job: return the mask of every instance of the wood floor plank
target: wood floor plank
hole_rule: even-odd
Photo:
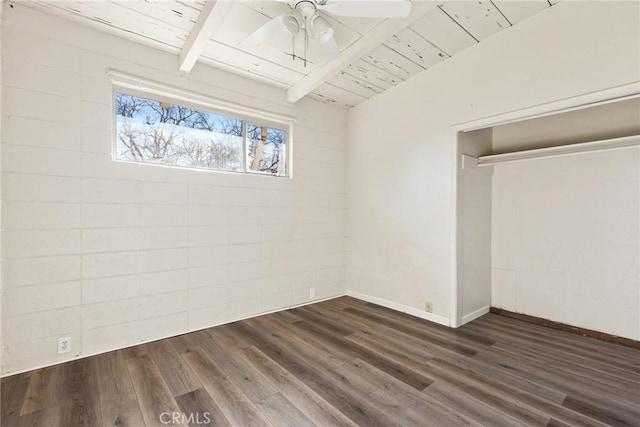
[[[303,382],[357,424],[372,426],[387,426],[398,425],[402,423],[383,413],[367,400],[356,399],[366,381],[360,378],[345,378],[336,379],[320,365],[310,365],[308,361],[313,359],[313,354],[304,351],[303,344],[296,344],[290,341],[282,345],[278,345],[258,331],[244,324],[240,324],[237,329],[252,337],[261,351],[281,366],[291,372]],[[295,348],[295,354],[285,350],[287,348]],[[270,336],[277,339],[278,335],[271,332]],[[369,387],[365,393],[365,395],[372,391]],[[301,358],[300,353],[305,353]]]
[[[571,409],[583,415],[600,421],[608,425],[619,426],[634,426],[640,424],[640,414],[626,411],[614,410],[607,406],[603,406],[602,404],[595,404],[587,402],[578,398],[573,398],[572,396],[568,396],[563,403],[564,407]]]
[[[547,423],[546,427],[571,427],[571,425],[562,422],[551,418],[549,422]]]
[[[377,322],[369,319],[364,319],[346,311],[335,304],[318,304],[309,306],[310,309],[319,314],[326,316],[331,319],[339,322],[345,320],[349,322],[352,327],[358,330],[366,329],[373,326],[377,325]]]
[[[544,354],[551,354],[556,355],[560,358],[570,357],[572,359],[576,358],[582,360],[581,365],[587,364],[595,369],[619,378],[635,377],[635,379],[640,379],[637,369],[627,362],[619,362],[597,352],[596,347],[581,349],[568,343],[562,341],[540,336],[538,333],[533,333],[520,332],[504,325],[491,322],[486,322],[482,329],[483,333],[491,333],[496,334],[500,337],[498,344],[505,345],[522,346],[536,350]],[[478,330],[476,325],[472,325],[468,328]]]
[[[314,427],[315,425],[299,410],[288,400],[279,393],[276,393],[259,402],[256,404],[258,408],[270,421],[274,426],[283,427]]]
[[[20,416],[42,410],[54,403],[55,393],[55,388],[62,379],[61,372],[63,364],[37,370],[32,373],[25,397],[21,407]]]
[[[57,398],[57,391],[63,389],[65,381],[65,377],[63,373],[63,365],[59,365],[36,370],[31,373],[30,381],[24,401],[22,405],[20,415],[15,425],[21,427],[25,426],[30,427],[47,427],[53,425],[60,425],[64,409],[65,400]],[[1,396],[4,406],[5,395]],[[4,420],[1,420],[0,425],[3,425]]]
[[[179,408],[177,403],[172,395],[171,391],[165,382],[153,358],[149,353],[127,358],[127,365],[136,393],[144,420],[147,426],[157,426],[160,422],[160,418],[163,413],[172,413],[179,412]],[[178,423],[176,425],[184,426],[184,424]]]
[[[430,365],[429,369],[429,373],[435,378],[436,382],[442,382],[451,386],[458,388],[461,395],[468,394],[478,400],[500,412],[518,420],[525,425],[545,425],[548,421],[550,417],[522,402],[512,399],[510,395],[506,392],[495,388],[481,382],[471,381],[461,373],[454,369],[446,368]]]
[[[271,426],[271,423],[262,414],[236,384],[232,382],[220,368],[211,358],[199,351],[186,353],[182,356],[190,365],[199,377],[206,390],[220,408],[225,417],[232,425],[236,425],[249,427],[258,426]]]
[[[306,417],[319,426],[346,426],[353,427],[357,425],[344,415],[286,369],[276,363],[255,347],[252,346],[241,350],[242,356],[258,370],[276,386],[284,396],[288,398]]]
[[[489,347],[495,343],[495,340],[485,335],[479,334],[471,334],[462,329],[454,329],[446,327],[442,325],[431,323],[423,319],[418,318],[383,307],[375,306],[369,303],[364,309],[393,320],[413,329],[414,331],[427,332],[440,339],[452,344],[457,344],[463,347],[467,347],[475,351]],[[463,351],[458,353],[464,354]],[[386,325],[391,327],[394,325]]]
[[[464,364],[506,384],[515,387],[533,395],[557,403],[562,403],[566,397],[566,393],[541,385],[530,379],[519,376],[497,365],[480,361],[475,358],[469,358],[440,348],[426,345],[419,340],[394,331],[383,326],[380,326],[349,336],[348,339],[356,341],[362,345],[376,347],[387,352],[393,357],[398,357],[407,365],[418,371],[423,370],[429,360],[438,357]]]
[[[0,406],[0,419],[7,425],[12,425],[17,424],[23,404],[29,385],[31,378],[31,373],[22,373],[3,380],[0,389],[0,395],[2,398],[2,402]]]
[[[350,308],[354,307],[357,308],[361,308],[365,307],[371,303],[355,298],[345,297],[341,297],[343,298],[338,298],[330,300],[325,302],[331,305],[337,306],[341,306],[343,308]]]
[[[485,346],[491,346],[496,341],[482,334],[470,334],[465,331],[464,327],[455,329],[441,325],[400,312],[388,308],[367,303],[363,308],[384,316],[421,329],[428,329],[433,333],[439,335],[445,339],[463,343],[467,345],[472,344],[476,346],[480,345]]]
[[[493,314],[488,314],[478,319],[477,325],[500,327],[523,335],[528,339],[535,340],[541,344],[553,345],[554,348],[561,347],[572,349],[581,354],[592,355],[596,358],[605,357],[607,361],[613,364],[620,362],[623,364],[632,363],[639,363],[637,356],[637,349],[601,341],[593,338],[580,336],[549,328]]]
[[[116,351],[108,353],[102,354],[95,357],[97,379],[99,391],[100,403],[102,411],[107,411],[111,414],[115,408],[119,407],[137,399],[131,378],[128,371],[124,351]]]
[[[296,323],[281,322],[276,318],[266,316],[263,318],[250,320],[245,323],[258,329],[275,330],[282,332],[278,335],[285,337],[285,333],[302,343],[314,348],[317,354],[320,355],[327,360],[339,365],[344,363],[354,357],[348,350],[340,348],[336,350],[322,339],[314,334],[307,332],[296,327]]]
[[[311,372],[322,372],[326,380],[332,383],[348,384],[355,390],[363,394],[368,394],[374,391],[376,387],[368,379],[353,375],[349,373],[342,374],[337,371],[344,363],[326,357],[317,351],[317,344],[310,344],[304,340],[300,334],[290,333],[286,330],[276,333],[262,334],[258,332],[265,330],[265,326],[273,325],[273,319],[252,319],[246,323],[256,342],[255,346],[266,353],[264,349],[266,345],[273,352],[269,356],[276,362],[281,363],[271,356],[274,354],[286,354],[293,357],[287,359],[291,363],[304,364]],[[283,366],[289,370],[289,366]]]
[[[237,327],[242,322],[234,322],[219,328],[209,328],[206,332],[222,345],[226,347],[241,348],[245,348],[255,344],[252,340],[246,336],[242,332],[238,332]]]
[[[252,402],[256,403],[264,400],[278,392],[276,388],[258,371],[240,357],[236,357],[218,344],[210,336],[207,338],[203,338],[200,344],[205,353],[211,357],[225,374],[235,383]]]
[[[508,345],[497,345],[492,347],[492,351],[484,353],[477,358],[482,358],[506,356],[518,362],[523,369],[534,370],[541,370],[540,380],[546,380],[560,389],[580,393],[588,391],[593,395],[605,393],[608,399],[623,404],[628,403],[635,404],[635,393],[630,394],[622,390],[618,387],[612,387],[602,383],[599,378],[592,375],[585,377],[584,372],[575,361],[568,366],[559,367],[540,359],[534,354],[530,354],[521,350],[514,350],[514,348]]]
[[[465,378],[471,383],[484,385],[492,393],[503,396],[503,400],[511,400],[517,404],[524,405],[539,413],[548,416],[552,416],[559,420],[574,424],[585,426],[599,424],[580,413],[572,411],[567,411],[565,407],[556,403],[541,399],[515,387],[500,382],[491,377],[469,367],[465,364],[458,362],[436,358],[429,362],[429,365],[453,372],[460,377]]]
[[[390,340],[383,337],[376,333],[376,327],[366,331],[362,331],[345,337],[345,339],[371,351],[380,354],[389,359],[406,366],[414,370],[420,370],[426,366],[426,362],[436,356],[433,352],[417,350],[408,346],[396,345]],[[430,378],[429,383],[434,382]],[[430,385],[426,383],[425,387]]]
[[[126,348],[121,350],[125,359],[145,355],[149,353],[148,348],[146,344],[140,344],[142,345],[138,345]]]
[[[386,352],[392,357],[396,357],[401,361],[426,375],[428,375],[437,382],[443,382],[454,386],[458,388],[460,393],[464,393],[467,387],[474,384],[465,383],[450,372],[444,371],[439,369],[435,369],[430,364],[431,359],[425,358],[424,362],[420,362],[419,358],[411,359],[407,355],[403,355],[401,351],[396,351],[393,346],[385,346],[379,342],[371,341],[369,344],[373,346],[378,345],[379,351]],[[495,395],[495,391],[487,388],[477,388],[477,386],[484,387],[483,383],[471,388],[477,395],[482,396],[484,403],[487,405],[497,404],[500,409],[506,413],[518,418],[521,422],[541,422],[545,420],[539,417],[540,414],[525,405],[517,405],[512,402],[504,401],[504,393],[501,397]],[[470,360],[457,354],[459,360],[465,363]]]
[[[533,358],[537,361],[547,366],[562,370],[566,372],[583,378],[589,381],[600,384],[608,389],[610,393],[614,393],[619,397],[624,399],[630,395],[638,392],[637,383],[629,375],[626,377],[621,374],[613,374],[602,368],[599,364],[595,365],[584,359],[583,357],[575,355],[571,361],[567,361],[567,357],[562,355],[552,356],[549,352],[532,345],[525,348],[524,346],[514,346],[510,344],[502,343],[496,343],[493,348],[508,351],[512,353],[520,354],[524,357]]]
[[[9,424],[12,427],[43,427],[60,426],[60,417],[61,411],[48,408],[23,415],[19,417],[15,423]]]
[[[548,368],[543,365],[538,365],[530,361],[523,361],[507,353],[503,354],[497,352],[494,354],[480,354],[475,357],[488,362],[500,363],[504,367],[523,376],[535,377],[537,382],[546,386],[555,388],[577,398],[594,406],[601,406],[604,412],[611,412],[625,414],[625,418],[634,419],[640,419],[640,415],[637,415],[640,410],[640,402],[628,404],[611,398],[607,393],[599,390],[603,389],[598,385],[591,384],[580,379],[569,375],[564,375],[560,372],[550,372]]]
[[[359,359],[355,359],[349,363],[339,367],[337,372],[344,376],[359,376],[364,377],[375,386],[375,390],[366,397],[374,407],[386,414],[402,412],[402,425],[423,425],[419,421],[420,415],[416,413],[416,408],[420,407],[429,411],[432,420],[441,420],[446,419],[450,423],[457,415],[449,413],[436,406],[416,389],[393,376]],[[473,425],[473,422],[462,422],[462,418],[453,424],[462,425]]]
[[[96,363],[96,358],[87,358],[68,362],[62,365],[61,375],[63,379],[61,382],[61,388],[56,390],[57,399],[63,402],[62,407],[60,425],[83,426],[94,426],[102,423],[101,410]]]
[[[638,349],[633,347],[617,345],[613,343],[584,336],[570,333],[568,334],[564,331],[529,322],[524,321],[506,316],[499,315],[494,313],[490,313],[481,317],[482,323],[488,322],[507,325],[512,328],[538,335],[546,336],[555,341],[572,342],[577,348],[589,348],[601,354],[608,354],[615,359],[622,358],[620,359],[634,360]]]
[[[138,401],[134,399],[124,402],[120,402],[116,405],[101,409],[102,413],[102,427],[142,427],[146,426]]]
[[[368,397],[374,400],[378,407],[386,408],[385,411],[396,412],[401,412],[406,415],[409,423],[417,425],[480,425],[474,420],[454,411],[445,405],[388,374],[360,359],[356,359],[344,366],[340,370],[349,369],[358,375],[365,376],[375,381],[378,389]],[[400,410],[393,410],[394,406]]]
[[[183,359],[169,341],[159,341],[148,344],[149,351],[166,383],[174,397],[203,387],[197,376]]]
[[[403,382],[419,390],[423,389],[433,382],[430,379],[419,373],[369,348],[361,346],[344,338],[343,332],[334,328],[329,329],[324,327],[324,323],[311,323],[305,321],[295,323],[296,326],[323,338],[324,341],[336,348],[341,348],[349,351],[353,354],[353,358],[358,357],[377,367],[381,370],[388,373]],[[349,334],[348,330],[344,333]]]
[[[291,322],[295,322],[301,320],[300,317],[299,317],[290,310],[286,310],[280,312],[274,313],[274,315],[280,317],[285,320]]]
[[[203,387],[176,397],[176,400],[181,410],[191,421],[189,426],[202,426],[231,427],[231,423],[226,418],[217,404]]]
[[[500,411],[498,411],[467,394],[461,394],[459,390],[444,382],[439,382],[433,384],[423,391],[425,395],[429,396],[447,406],[456,412],[464,415],[469,418],[477,421],[483,425],[490,425],[494,427],[518,427],[522,425],[521,422]]]
[[[490,313],[456,330],[351,297],[343,297],[215,327],[0,379],[0,424],[7,427],[162,426],[160,416],[164,411],[184,425],[249,426],[439,426],[450,425],[515,426],[532,425],[593,427],[640,425],[640,350],[600,341]]]
[[[177,353],[181,355],[189,352],[196,351],[200,348],[200,343],[204,337],[208,337],[208,334],[201,330],[202,331],[198,331],[169,338],[166,341],[170,343],[176,351]]]
[[[446,370],[439,369],[432,366],[433,359],[428,359],[423,363],[416,359],[411,360],[403,356],[401,352],[396,352],[395,357],[419,371],[431,376],[436,383],[442,383],[453,386],[458,388],[459,393],[465,393],[468,389],[475,392],[469,396],[482,396],[481,400],[488,406],[496,405],[502,411],[512,417],[516,417],[521,422],[542,422],[546,420],[545,418],[540,418],[540,413],[523,402],[520,404],[509,401],[507,393],[500,392],[499,388],[488,386],[484,383],[489,382],[495,385],[496,381],[489,381],[491,377],[486,377],[486,382],[463,382],[455,372],[455,368],[451,366]],[[394,352],[393,347],[380,347],[380,351]],[[457,362],[464,364],[468,364],[468,358],[460,357]],[[533,396],[526,394],[527,400],[534,399]],[[376,345],[373,341],[370,345]]]
[[[339,321],[335,320],[330,317],[318,313],[306,306],[304,306],[296,309],[297,316],[301,317],[301,320],[305,320],[311,324],[322,324],[325,329],[329,330],[336,335],[344,337],[361,329],[361,327],[357,325],[349,326],[350,322]]]
[[[427,329],[421,329],[416,326],[405,324],[398,320],[386,318],[381,315],[365,311],[361,309],[349,308],[348,311],[373,320],[378,320],[380,324],[405,333],[423,338],[433,344],[438,346],[470,357],[475,355],[478,352],[469,346],[452,343],[443,338],[437,336],[434,332]]]

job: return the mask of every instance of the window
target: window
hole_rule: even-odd
[[[115,92],[116,139],[115,160],[224,171],[255,173],[277,176],[288,176],[287,150],[288,146],[287,126],[282,124],[281,128],[253,119],[246,120],[220,113],[181,105],[167,100],[149,98],[121,92]]]
[[[246,126],[247,142],[247,165],[248,169],[255,172],[271,174],[280,176],[285,174],[286,158],[286,134],[284,130],[273,128],[259,126],[248,122]]]

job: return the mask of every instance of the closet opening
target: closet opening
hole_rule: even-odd
[[[487,121],[479,128],[476,122],[457,127],[455,198],[457,210],[453,257],[455,284],[452,294],[452,326],[460,326],[488,312],[493,308],[635,340],[640,339],[640,225],[638,221],[640,205],[640,99],[636,88],[624,96],[593,102],[575,99],[574,104],[559,110],[555,104],[548,105],[549,114],[523,114],[518,119],[508,115]]]

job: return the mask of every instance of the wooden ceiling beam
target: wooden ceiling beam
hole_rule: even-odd
[[[201,55],[204,49],[216,30],[224,19],[232,3],[232,0],[207,0],[204,5],[179,55],[179,70],[184,73],[189,73]]]
[[[437,2],[430,0],[412,0],[412,9],[408,17],[404,18],[399,18],[387,19],[375,27],[351,45],[341,52],[340,58],[326,63],[311,72],[287,90],[287,97],[289,102],[295,102],[302,98],[320,86],[332,77],[336,75],[346,67],[368,53],[375,48],[406,27],[412,24],[423,16],[428,12],[437,6]]]

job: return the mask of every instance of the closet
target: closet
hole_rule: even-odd
[[[640,98],[630,97],[561,113],[465,132],[459,135],[458,215],[458,314],[462,324],[487,312],[490,306],[637,340],[640,334]]]

